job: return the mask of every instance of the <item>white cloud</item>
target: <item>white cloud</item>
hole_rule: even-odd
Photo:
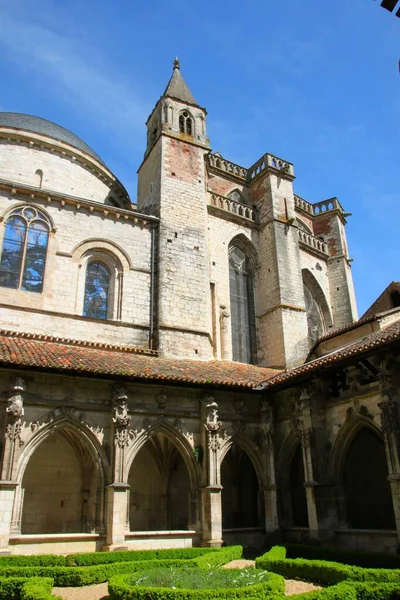
[[[44,3],[35,3],[34,10],[31,3],[20,2],[16,5],[6,2],[0,8],[1,35],[0,44],[9,59],[27,72],[27,77],[40,82],[45,87],[48,94],[56,96],[58,100],[73,107],[74,111],[95,122],[99,126],[111,129],[118,137],[123,135],[126,139],[127,134],[143,134],[143,124],[148,112],[149,102],[144,99],[140,91],[133,86],[118,69],[118,65],[110,64],[101,47],[84,37],[81,25],[65,22],[68,16],[56,10],[53,4],[51,19]]]

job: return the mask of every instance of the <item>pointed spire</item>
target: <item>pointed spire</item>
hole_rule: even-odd
[[[179,60],[176,56],[173,62],[173,73],[165,90],[163,96],[168,96],[176,99],[186,103],[197,105],[197,103],[194,98],[191,92],[183,78],[180,72],[180,64]]]

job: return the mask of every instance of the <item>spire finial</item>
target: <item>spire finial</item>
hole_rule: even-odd
[[[179,70],[180,68],[180,63],[178,57],[176,56],[173,62],[173,68],[174,70],[177,69]]]

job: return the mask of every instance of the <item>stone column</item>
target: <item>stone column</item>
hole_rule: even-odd
[[[318,538],[319,534],[318,519],[315,494],[315,488],[318,484],[314,479],[314,474],[312,450],[312,429],[311,406],[311,400],[309,392],[307,388],[303,388],[299,399],[294,402],[295,415],[294,418],[294,424],[296,431],[301,443],[305,478],[304,484],[306,495],[310,538]]]
[[[262,451],[262,455],[263,459],[267,485],[262,490],[264,499],[265,525],[267,536],[279,529],[277,497],[277,490],[275,470],[275,455],[273,439],[274,429],[274,423],[273,406],[271,401],[263,400],[260,413],[261,418],[260,427],[260,447]]]
[[[226,306],[222,305],[220,307],[220,325],[221,347],[221,360],[232,360],[232,345],[230,331],[230,314]]]
[[[113,392],[113,412],[111,428],[113,440],[112,462],[113,472],[113,483],[106,488],[107,498],[106,541],[106,550],[112,550],[125,544],[125,533],[129,527],[127,516],[128,511],[129,486],[126,482],[128,473],[125,473],[126,453],[131,442],[135,438],[135,434],[133,430],[129,428],[131,420],[128,408],[128,399],[126,390],[122,387],[116,387]]]
[[[127,504],[129,485],[125,483],[114,482],[106,488],[107,492],[107,507],[106,530],[106,550],[116,550],[117,548],[126,549],[125,542]]]
[[[219,452],[221,445],[220,433],[221,423],[218,419],[218,405],[210,395],[202,400],[202,420],[203,428],[201,433],[204,451],[203,472],[203,477],[204,485],[202,489],[202,514],[203,544],[212,547],[220,547],[222,544],[222,515],[221,494],[222,488],[220,478],[220,461]]]
[[[390,484],[394,511],[396,526],[398,543],[400,546],[400,392],[399,388],[394,385],[392,375],[389,366],[395,366],[390,364],[389,360],[381,363],[381,367],[379,375],[379,379],[381,386],[381,392],[382,400],[378,405],[381,411],[381,421],[384,438],[388,471],[388,479]]]

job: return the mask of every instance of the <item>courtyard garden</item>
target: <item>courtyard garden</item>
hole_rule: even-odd
[[[98,600],[108,598],[112,600],[206,600],[236,598],[251,600],[280,600],[289,596],[302,600],[400,600],[400,556],[393,554],[379,554],[348,552],[311,546],[274,546],[254,561],[243,560],[242,546],[232,546],[219,549],[197,548],[60,555],[0,556],[0,600]]]

